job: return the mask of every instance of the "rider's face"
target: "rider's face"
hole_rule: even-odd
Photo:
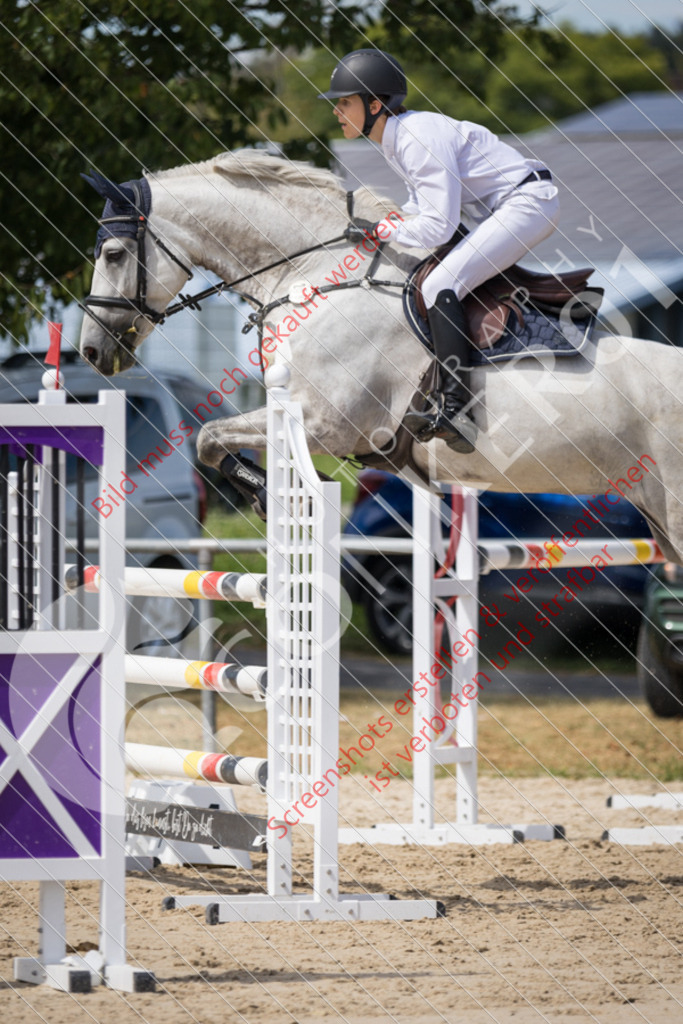
[[[352,139],[362,136],[362,132],[365,120],[365,106],[360,95],[356,94],[350,96],[342,97],[337,100],[333,112],[337,118],[345,138]]]

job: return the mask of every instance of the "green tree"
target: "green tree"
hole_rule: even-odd
[[[409,80],[408,107],[441,111],[452,116],[481,123],[499,133],[521,133],[541,128],[626,93],[662,90],[672,78],[676,49],[664,54],[656,38],[639,36],[623,37],[612,33],[588,34],[563,25],[562,30],[546,33],[521,30],[504,34],[504,52],[488,53],[473,46],[462,49],[456,57],[444,46],[430,52],[416,41],[402,59]],[[276,128],[273,137],[288,144],[301,131],[301,124],[308,125],[315,136],[321,137],[330,131],[330,109],[315,99],[316,93],[326,86],[333,61],[324,50],[317,49],[298,57],[283,58],[275,70],[282,103],[292,111],[288,125]]]
[[[682,20],[674,30],[668,31],[656,26],[648,33],[648,40],[654,48],[663,55],[666,65],[666,71],[667,83],[672,90],[683,90],[683,22]]]
[[[515,17],[514,9],[494,0],[397,0],[391,4],[318,0],[230,0],[144,0],[91,0],[4,0],[0,8],[0,133],[0,215],[1,235],[0,314],[3,332],[23,338],[30,318],[52,301],[82,297],[86,290],[95,216],[102,204],[78,176],[91,166],[117,181],[137,177],[142,167],[157,168],[203,159],[221,150],[261,141],[290,120],[288,104],[277,98],[277,80],[269,54],[297,55],[323,46],[316,70],[317,85],[325,85],[334,57],[371,41],[403,56],[438,49],[448,63],[469,52],[502,53],[512,30],[533,32]],[[306,116],[287,130],[287,152],[325,160],[328,127],[312,140]]]
[[[0,9],[0,51],[3,57],[0,75],[0,209],[2,268],[0,279],[0,316],[4,332],[22,337],[29,318],[47,300],[83,296],[90,269],[85,257],[94,239],[93,218],[86,214],[101,209],[101,203],[78,176],[91,165],[117,181],[137,177],[143,167],[157,168],[205,158],[223,149],[242,146],[253,137],[252,127],[263,109],[273,105],[270,81],[250,71],[251,55],[268,46],[297,49],[337,40],[350,48],[365,20],[362,4],[347,4],[344,17],[323,0],[296,0],[296,18],[279,2],[225,4],[224,0],[195,0],[190,4],[168,0],[147,0],[139,6],[129,0],[95,0],[87,5],[79,0],[5,1]]]
[[[476,4],[466,0],[443,0],[438,5],[432,0],[393,0],[392,4],[378,5],[373,17],[369,14],[364,38],[359,37],[357,46],[373,45],[389,51],[400,59],[409,80],[408,104],[417,108],[442,110],[462,118],[476,119],[488,124],[482,86],[490,72],[515,40],[529,41],[550,61],[565,51],[565,43],[557,34],[540,28],[540,14],[521,19],[514,6],[493,0]],[[299,54],[283,52],[268,64],[275,77],[281,110],[289,115],[269,124],[271,138],[283,144],[289,155],[307,155],[321,162],[329,161],[329,139],[337,136],[328,106],[317,100],[317,94],[327,88],[336,57],[328,51],[318,47]],[[265,131],[267,123],[265,114],[259,122]],[[338,45],[333,52],[339,57],[343,51]],[[311,136],[305,139],[306,128]]]
[[[567,44],[563,52],[551,62],[535,42],[525,46],[519,39],[512,40],[500,65],[489,73],[486,90],[486,99],[492,118],[489,123],[493,130],[519,132],[545,127],[561,119],[628,93],[663,90],[666,73],[665,60],[644,36],[624,37],[614,33],[592,34],[578,31],[565,24],[561,33]]]

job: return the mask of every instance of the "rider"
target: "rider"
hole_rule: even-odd
[[[436,357],[442,369],[438,412],[411,417],[411,428],[421,440],[442,437],[454,451],[472,453],[478,430],[466,408],[471,400],[469,388],[470,346],[461,301],[468,292],[513,264],[554,231],[559,215],[558,192],[542,163],[524,157],[483,126],[432,112],[406,111],[402,104],[407,94],[406,76],[396,58],[377,49],[360,49],[344,56],[332,73],[330,89],[318,96],[335,102],[334,111],[347,140],[364,136],[381,145],[386,160],[405,181],[410,196],[402,211],[412,216],[401,224],[391,223],[392,240],[404,246],[431,249],[449,241],[460,224],[462,206],[476,225],[428,275],[422,287]],[[367,226],[376,234],[378,225]]]

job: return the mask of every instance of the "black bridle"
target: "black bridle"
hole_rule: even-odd
[[[149,227],[147,216],[142,211],[142,193],[138,182],[130,183],[134,193],[133,212],[100,219],[97,224],[104,226],[114,223],[130,224],[135,227],[133,235],[136,239],[137,251],[137,282],[135,299],[120,297],[89,295],[79,305],[106,333],[112,336],[117,343],[123,341],[125,334],[136,334],[135,319],[132,326],[123,332],[113,330],[90,308],[95,307],[131,310],[157,325],[163,322],[170,311],[162,313],[149,306],[147,302],[147,267],[145,243],[147,232],[158,247],[185,272],[189,281],[193,276],[192,271],[174,255],[164,243]]]
[[[136,226],[134,235],[137,245],[137,286],[135,299],[116,297],[89,295],[78,305],[118,344],[125,343],[125,336],[138,334],[136,326],[137,316],[127,331],[112,330],[91,307],[132,310],[156,325],[162,324],[170,316],[186,308],[199,310],[201,302],[214,295],[233,290],[239,285],[268,271],[288,263],[297,258],[346,240],[345,234],[288,255],[230,282],[221,282],[191,296],[180,294],[179,301],[170,306],[162,313],[147,305],[147,271],[145,241],[147,233],[159,248],[187,274],[188,280],[193,277],[192,271],[172,253],[159,237],[149,228],[147,216],[142,212],[142,192],[137,182],[131,182],[134,193],[134,212],[100,219],[97,223],[102,226],[113,223],[128,223]],[[259,314],[252,314],[250,321],[243,330],[248,330],[255,324],[261,325],[263,316],[273,308],[282,304],[287,299],[283,298],[268,305],[257,303],[261,308]],[[373,280],[371,275],[377,262],[374,258],[363,284],[401,286],[400,282],[382,282]],[[354,225],[353,192],[349,190],[346,194],[347,210],[350,222]],[[356,287],[362,285],[360,280],[346,283],[346,287]],[[378,258],[385,244],[381,242],[375,255]],[[327,291],[340,286],[326,286],[320,291]]]

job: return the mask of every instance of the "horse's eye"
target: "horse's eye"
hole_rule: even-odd
[[[124,254],[124,250],[120,249],[113,249],[105,252],[105,258],[107,263],[115,263],[120,262]]]

